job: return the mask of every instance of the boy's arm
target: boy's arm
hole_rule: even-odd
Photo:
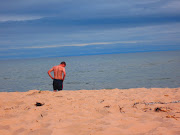
[[[66,76],[66,72],[64,67],[63,70],[63,82],[65,78]]]
[[[48,75],[53,79],[54,79],[51,74],[52,71],[54,71],[54,67],[53,67],[48,71]]]

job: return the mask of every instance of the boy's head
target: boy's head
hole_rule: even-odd
[[[65,63],[64,61],[60,63],[64,68],[66,65],[66,61]]]

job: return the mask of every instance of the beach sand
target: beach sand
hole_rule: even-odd
[[[180,88],[152,88],[148,89],[144,88],[136,88],[134,89],[127,89],[119,90],[121,89],[103,90],[89,90],[67,91],[63,91],[57,92],[33,90],[26,92],[0,92],[0,135],[180,135]],[[38,105],[42,106],[36,106],[37,101]]]

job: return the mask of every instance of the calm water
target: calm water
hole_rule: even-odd
[[[66,61],[67,65],[66,68],[67,76],[64,82],[64,90],[97,89],[107,89],[118,88],[122,89],[126,88],[147,87],[145,88],[156,87],[180,87],[180,51],[174,51],[170,52],[157,52],[139,53],[117,54],[86,56],[63,57],[55,58],[41,58],[37,59],[15,60],[6,60],[0,61],[0,91],[26,91],[34,89],[43,90],[52,90],[52,81],[47,72],[51,67],[57,65],[62,61]]]

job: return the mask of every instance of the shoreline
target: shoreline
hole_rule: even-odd
[[[110,90],[130,90],[134,89],[132,90],[136,89],[140,89],[138,90],[143,89],[148,89],[146,90],[156,89],[180,89],[180,87],[153,87],[149,88],[145,87],[141,87],[137,88],[121,88],[123,89],[115,88],[109,88],[105,89],[107,88],[101,89],[93,89],[89,90],[91,89],[87,89],[73,90],[66,90],[58,91],[56,92],[69,91],[95,91]],[[53,90],[45,90],[31,89],[33,90],[23,91],[0,91],[0,93],[9,93],[22,92],[23,93],[33,91],[42,91],[40,92],[44,91],[53,92]]]
[[[12,135],[16,134],[21,135],[36,135],[40,134],[49,135],[57,135],[61,134],[70,135],[120,135],[130,135],[147,134],[145,135],[158,134],[175,135],[180,133],[180,88],[131,88],[129,89],[117,89],[85,90],[64,90],[59,92],[35,90],[31,90],[26,92],[0,92],[0,134]]]

